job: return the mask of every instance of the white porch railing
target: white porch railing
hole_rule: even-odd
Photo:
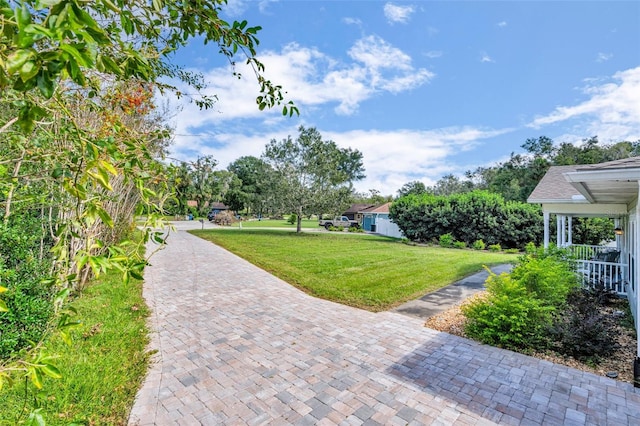
[[[582,275],[583,283],[585,286],[615,291],[618,295],[627,295],[625,273],[627,265],[622,263],[584,260],[577,260],[577,271]]]
[[[577,271],[581,274],[584,285],[590,287],[597,287],[614,291],[619,295],[627,296],[627,264],[619,262],[620,252],[615,250],[610,247],[591,245],[573,245],[567,247],[576,259],[577,267]]]
[[[603,253],[611,249],[610,247],[595,245],[570,245],[566,247],[576,259],[581,260],[590,260],[596,257],[598,254]]]

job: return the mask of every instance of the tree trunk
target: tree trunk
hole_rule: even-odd
[[[20,157],[14,167],[14,172],[13,170],[12,178],[8,193],[6,197],[6,202],[5,209],[4,220],[5,226],[8,222],[11,212],[11,206],[13,195],[15,189],[16,183],[23,160],[25,154],[25,150],[23,149]]]
[[[299,209],[297,216],[297,233],[301,233],[302,212],[302,209]]]

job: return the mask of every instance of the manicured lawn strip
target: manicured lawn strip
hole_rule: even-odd
[[[483,265],[491,265],[514,262],[518,255],[479,251],[410,246],[386,237],[357,234],[321,233],[306,233],[298,234],[290,232],[245,229],[241,230],[199,230],[192,233],[217,244],[312,295],[345,304],[373,311],[385,310],[447,285],[482,269]]]
[[[148,341],[146,321],[148,310],[142,298],[142,283],[132,280],[127,286],[122,283],[120,273],[103,276],[93,284],[73,303],[83,324],[73,332],[73,346],[66,346],[56,334],[46,344],[47,352],[61,357],[55,361],[64,378],[57,380],[45,378],[43,390],[39,392],[38,399],[42,405],[47,425],[67,425],[74,421],[82,424],[125,425],[137,391],[146,373],[149,354],[144,352]],[[2,414],[0,424],[15,424],[24,402],[24,387],[17,385],[1,391],[0,396]],[[31,386],[30,395],[35,390]]]
[[[242,221],[242,228],[248,227],[253,228],[285,228],[296,229],[296,224],[292,224],[288,223],[285,219],[279,220],[271,219],[259,220],[261,221],[256,220]],[[302,228],[308,228],[323,229],[317,224],[319,223],[317,219],[307,220],[309,219],[302,219]],[[236,223],[232,226],[238,226]]]

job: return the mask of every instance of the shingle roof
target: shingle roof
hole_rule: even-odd
[[[390,202],[377,206],[372,206],[366,209],[358,211],[360,212],[358,213],[389,213],[391,202]]]
[[[223,203],[221,202],[212,202],[209,207],[212,209],[227,210],[230,208]]]
[[[610,170],[621,169],[640,168],[640,156],[637,156],[596,164],[575,166],[575,171],[592,170]]]
[[[569,183],[565,178],[563,174],[567,172],[575,172],[578,166],[573,165],[569,166],[552,166],[540,181],[527,200],[530,203],[556,202],[573,201],[575,196],[581,196],[580,192]]]
[[[368,208],[375,207],[375,205],[371,204],[353,204],[343,213],[344,215],[354,213],[358,213]]]

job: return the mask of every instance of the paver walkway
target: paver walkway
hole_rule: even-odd
[[[168,246],[156,254],[145,274],[144,296],[153,311],[151,348],[159,351],[129,417],[132,425],[298,424],[303,425],[504,424],[640,424],[640,392],[627,384],[424,328],[422,321],[392,312],[373,313],[313,298],[215,245],[181,231],[170,235]]]
[[[427,294],[417,299],[405,303],[393,309],[392,311],[418,318],[426,320],[426,319],[443,312],[455,305],[459,304],[469,297],[485,289],[485,282],[489,275],[488,271],[484,270],[483,271],[473,274],[445,287]],[[492,272],[498,275],[511,270],[512,265],[508,264],[504,264],[495,266],[491,268]]]

